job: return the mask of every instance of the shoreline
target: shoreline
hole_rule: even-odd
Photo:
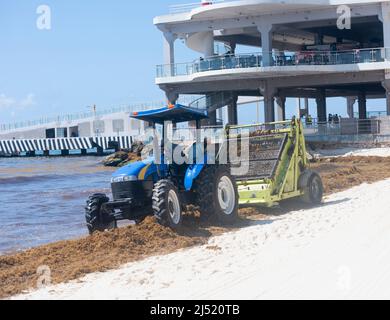
[[[139,261],[152,256],[159,256],[194,246],[198,247],[205,244],[213,237],[249,228],[254,221],[266,221],[273,217],[281,217],[294,211],[308,209],[299,202],[293,201],[282,204],[279,208],[272,209],[258,208],[240,209],[241,219],[234,227],[226,228],[212,223],[207,225],[199,222],[196,214],[189,214],[186,220],[182,234],[177,234],[156,224],[153,218],[149,218],[139,226],[133,227],[125,227],[117,230],[75,240],[63,241],[32,249],[12,255],[0,256],[0,281],[3,285],[0,289],[0,298],[7,298],[35,287],[37,278],[36,270],[39,266],[46,265],[51,267],[53,285],[79,279],[88,274],[116,269],[130,262]],[[327,195],[333,194],[366,183],[373,183],[390,177],[390,158],[376,157],[346,157],[342,158],[323,159],[312,165],[313,169],[318,170],[323,177]]]

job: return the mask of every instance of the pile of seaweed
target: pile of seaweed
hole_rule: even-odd
[[[104,166],[109,167],[121,167],[133,162],[142,160],[142,153],[145,147],[144,143],[140,142],[135,142],[130,149],[126,149],[122,150],[110,155],[103,160],[102,162]]]

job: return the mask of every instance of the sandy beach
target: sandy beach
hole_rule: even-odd
[[[188,213],[184,222],[184,228],[180,234],[159,226],[153,218],[148,218],[138,226],[130,226],[88,237],[44,245],[23,252],[0,257],[1,298],[24,299],[111,299],[228,298],[237,299],[298,298],[313,297],[317,298],[390,297],[385,285],[388,281],[385,269],[388,265],[387,256],[385,227],[389,224],[388,212],[390,195],[390,158],[384,156],[388,150],[382,149],[383,156],[373,157],[369,154],[365,156],[322,158],[311,165],[322,175],[327,196],[323,205],[315,208],[305,206],[299,201],[286,202],[275,208],[245,208],[240,210],[240,220],[234,226],[227,228],[214,223],[201,223],[195,213]],[[36,270],[43,266],[50,267],[52,286],[36,291],[39,276]],[[368,288],[358,289],[368,283],[374,273],[381,277],[368,294]],[[378,246],[371,245],[374,236],[379,238]],[[237,286],[251,288],[247,290],[239,290]],[[378,156],[378,150],[371,151]]]
[[[239,231],[211,238],[206,245],[129,264],[117,270],[101,273],[92,274],[78,281],[51,287],[24,295],[14,297],[14,299],[274,299],[386,299],[390,298],[390,250],[388,246],[390,222],[389,210],[390,204],[390,179],[370,185],[365,184],[327,197],[323,207],[294,211],[281,217],[272,217],[265,221],[253,222],[252,226]],[[387,190],[388,196],[383,195],[383,190]],[[377,197],[381,191],[383,196]]]

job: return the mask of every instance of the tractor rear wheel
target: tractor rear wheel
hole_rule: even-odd
[[[102,204],[109,202],[109,198],[103,194],[93,194],[87,201],[87,205],[85,208],[85,214],[87,226],[90,234],[92,234],[97,231],[102,231],[109,230],[117,228],[117,224],[116,220],[111,217],[112,212],[104,208]]]
[[[214,166],[206,166],[196,181],[195,186],[195,191],[197,198],[197,205],[199,206],[202,218],[205,219],[215,215],[221,223],[228,224],[232,224],[237,220],[238,216],[239,196],[236,182],[231,174],[228,166],[222,166],[214,165]]]
[[[160,224],[164,226],[169,228],[176,229],[180,228],[182,223],[182,204],[180,199],[180,195],[177,188],[172,181],[168,180],[161,180],[155,184],[153,192],[153,209],[154,215]]]
[[[302,198],[304,202],[309,204],[318,205],[322,203],[324,191],[323,183],[321,178],[319,174],[310,170],[306,170],[302,175],[300,179],[299,185],[304,194]]]

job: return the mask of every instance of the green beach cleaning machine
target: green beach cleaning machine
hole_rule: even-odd
[[[248,163],[248,167],[243,174],[237,173],[235,177],[238,185],[240,205],[256,205],[270,206],[287,199],[300,197],[306,202],[313,204],[320,204],[323,196],[323,185],[320,176],[309,168],[302,124],[299,120],[295,119],[290,121],[242,126],[230,126],[227,130],[227,141],[234,140],[244,131],[249,131],[248,143],[241,143],[240,154],[248,156],[245,158],[241,157],[239,163],[231,162],[231,166],[233,173],[235,167],[240,166],[244,163]]]
[[[217,217],[219,221],[225,224],[232,224],[237,218],[240,205],[252,205],[273,206],[286,199],[299,198],[314,205],[320,204],[323,196],[323,187],[321,177],[310,169],[307,158],[302,124],[298,119],[290,121],[246,126],[227,126],[223,140],[214,143],[213,147],[207,146],[210,141],[202,140],[198,138],[190,143],[186,142],[186,148],[179,143],[174,147],[183,147],[181,155],[188,160],[180,164],[166,160],[164,142],[159,143],[162,151],[159,156],[153,155],[142,161],[137,161],[119,169],[113,174],[111,182],[112,200],[106,194],[94,194],[88,198],[85,211],[87,225],[90,233],[116,228],[118,220],[130,220],[138,222],[150,215],[154,215],[159,223],[173,229],[179,229],[187,206],[192,205],[198,208],[202,218]],[[167,129],[165,124],[168,120],[173,124],[170,129],[183,122],[196,122],[196,127],[200,129],[201,121],[208,118],[207,112],[176,104],[162,109],[133,113],[132,118],[148,122],[155,128],[160,125],[163,138]],[[228,154],[226,162],[221,160],[223,151],[230,150],[234,141],[238,142],[237,160]],[[202,161],[198,162],[197,151],[201,145],[204,149]],[[217,150],[216,157],[208,150]],[[214,164],[209,164],[212,156]]]

